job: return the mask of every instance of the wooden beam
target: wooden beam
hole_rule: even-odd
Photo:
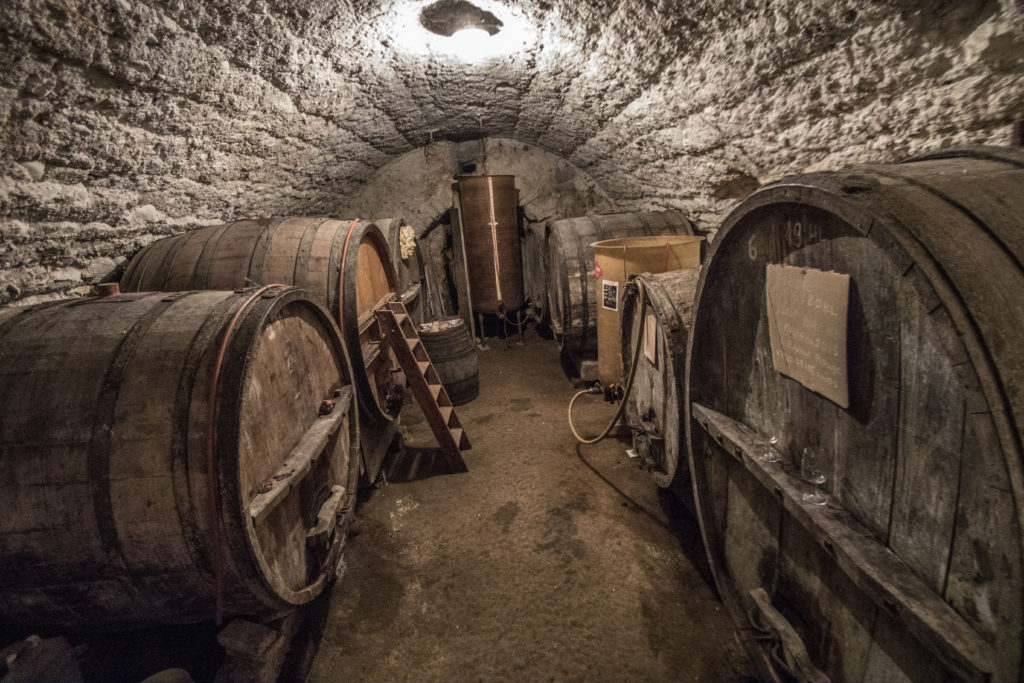
[[[801,498],[803,494],[811,492],[813,487],[787,472],[777,464],[765,463],[756,456],[766,439],[745,425],[702,404],[692,403],[692,417],[721,448],[745,468],[780,500],[787,513],[805,528],[835,561],[838,567],[873,601],[903,623],[909,632],[955,673],[967,680],[987,681],[994,669],[995,650],[899,557],[872,536],[868,529],[835,503],[819,506],[806,503]]]
[[[376,310],[386,306],[389,302],[398,295],[394,292],[387,292],[384,296],[371,307],[358,316],[357,321],[357,327],[361,340],[370,328],[377,326],[378,322],[375,315]]]
[[[253,497],[249,505],[249,513],[254,523],[259,523],[272,511],[305,476],[309,471],[313,462],[319,457],[326,447],[332,434],[336,432],[347,415],[351,404],[352,396],[352,386],[346,385],[334,400],[335,404],[331,413],[318,418],[303,435],[274,475],[265,484],[265,490]]]

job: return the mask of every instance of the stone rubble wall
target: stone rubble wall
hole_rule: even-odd
[[[770,9],[752,12],[743,26],[723,26],[706,34],[699,49],[661,71],[659,82],[649,87],[568,157],[624,205],[643,208],[668,205],[684,208],[704,228],[713,228],[754,187],[790,174],[839,168],[859,163],[898,161],[936,148],[983,144],[1009,146],[1013,121],[1024,119],[1024,35],[1020,21],[1021,10],[985,2],[770,2]]]
[[[536,31],[518,53],[479,63],[412,54],[416,38],[399,20],[410,0],[4,0],[0,5],[0,303],[84,294],[91,282],[116,275],[116,266],[148,242],[165,235],[243,217],[266,215],[319,215],[358,210],[356,198],[383,214],[408,213],[423,205],[433,217],[451,173],[450,162],[413,164],[408,159],[423,152],[446,155],[439,141],[490,137],[493,168],[506,150],[522,156],[510,161],[536,217],[582,210],[683,208],[707,231],[756,186],[784,175],[869,161],[890,161],[941,146],[1008,143],[1012,122],[1024,118],[1024,23],[1019,0],[522,0],[477,0],[480,7],[518,12]],[[525,191],[531,175],[548,180],[559,172],[573,177],[544,196]],[[402,168],[438,176],[402,182]]]
[[[508,139],[487,137],[482,145],[477,141],[459,144],[443,141],[410,152],[382,167],[356,192],[339,203],[330,213],[337,216],[373,218],[401,216],[420,234],[454,205],[452,185],[465,164],[473,164],[473,174],[514,175],[526,221],[541,222],[549,219],[615,211],[616,205],[597,184],[569,162],[542,149]]]

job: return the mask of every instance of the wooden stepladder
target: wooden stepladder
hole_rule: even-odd
[[[450,399],[420,339],[416,326],[411,320],[403,303],[393,299],[374,311],[376,317],[384,334],[384,339],[393,351],[413,393],[423,412],[441,448],[450,459],[461,461],[460,452],[472,447],[456,414]]]

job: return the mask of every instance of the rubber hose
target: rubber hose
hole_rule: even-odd
[[[572,414],[574,405],[578,398],[585,394],[600,393],[591,389],[585,389],[575,394],[570,401],[568,407],[568,421],[571,432],[578,442],[586,445],[598,443],[609,435],[616,425],[624,412],[628,397],[632,387],[641,349],[645,326],[644,322],[647,302],[646,291],[642,281],[636,280],[639,288],[640,304],[640,313],[639,318],[641,322],[634,345],[633,354],[630,370],[619,407],[609,424],[601,434],[589,439],[582,437],[574,426]]]

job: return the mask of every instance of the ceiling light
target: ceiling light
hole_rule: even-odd
[[[496,35],[503,26],[503,22],[492,13],[473,4],[467,0],[437,0],[422,9],[419,15],[420,24],[429,31],[440,35],[449,37],[464,29],[475,28],[484,30],[490,35]]]
[[[473,64],[518,53],[531,46],[536,40],[536,31],[529,21],[515,9],[491,0],[476,0],[476,4],[454,0],[439,0],[432,2],[409,0],[398,8],[393,18],[395,23],[396,47],[402,52],[412,55]]]
[[[496,50],[492,42],[495,38],[487,31],[481,28],[465,28],[456,32],[450,39],[457,41],[454,53],[469,62],[476,62],[491,56],[501,55],[501,50]]]

